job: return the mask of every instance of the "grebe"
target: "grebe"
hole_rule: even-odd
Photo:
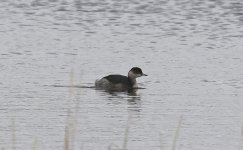
[[[106,76],[99,80],[96,80],[95,85],[95,87],[99,89],[103,89],[107,91],[129,91],[137,88],[136,78],[143,76],[147,76],[147,75],[143,73],[141,69],[137,67],[133,67],[128,73],[128,76],[118,75],[110,75]]]

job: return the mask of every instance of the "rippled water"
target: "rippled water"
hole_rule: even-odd
[[[24,150],[35,149],[44,149],[48,150],[59,149],[75,149],[94,150],[126,148],[130,150],[172,150],[176,130],[180,129],[176,142],[176,149],[185,150],[238,150],[241,140],[241,130],[243,123],[243,2],[239,0],[185,0],[175,1],[151,0],[147,1],[131,0],[106,0],[102,1],[94,0],[17,0],[10,1],[2,0],[0,4],[0,89],[1,93],[0,102],[0,148]],[[139,86],[146,89],[139,89],[135,95],[131,95],[124,93],[115,93],[111,94],[91,88],[78,88],[77,86],[92,86],[95,80],[111,73],[127,74],[128,70],[134,66],[140,66],[149,76],[138,79]],[[182,115],[181,126],[177,128],[179,119]]]

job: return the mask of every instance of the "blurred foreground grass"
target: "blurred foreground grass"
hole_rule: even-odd
[[[68,115],[66,122],[64,135],[63,146],[63,150],[76,150],[74,147],[75,136],[76,130],[76,125],[75,116]],[[113,144],[109,144],[108,142],[108,146],[107,149],[110,150],[128,150],[127,146],[129,141],[129,134],[131,123],[132,116],[131,113],[128,117],[127,122],[126,129],[125,127],[124,135],[123,144],[120,146]],[[171,150],[176,150],[177,148],[177,144],[179,137],[180,132],[183,119],[182,116],[179,119],[177,127],[175,130],[173,142]],[[11,126],[12,137],[11,141],[12,145],[12,150],[17,150],[16,145],[16,138],[15,124],[15,120],[13,117],[12,122],[12,128]],[[238,150],[243,150],[243,128],[242,126],[240,137],[239,145]],[[35,138],[33,139],[32,150],[42,149],[39,147],[37,138]],[[160,150],[163,150],[163,147],[161,139],[160,142]],[[79,149],[80,150],[85,150],[81,145]],[[1,146],[1,150],[5,150],[5,148]]]
[[[75,146],[74,142],[76,141],[75,139],[77,130],[78,118],[78,113],[79,107],[80,105],[78,100],[75,101],[75,106],[73,109],[75,110],[71,110],[71,107],[69,106],[67,111],[67,115],[64,132],[63,143],[63,150],[77,150],[73,147]],[[125,129],[124,132],[124,138],[121,146],[117,146],[117,145],[111,143],[107,143],[107,149],[110,150],[128,150],[129,135],[132,117],[132,114],[128,114],[127,124]],[[172,144],[172,150],[176,150],[182,123],[183,122],[183,118],[184,117],[180,116],[177,127],[175,130],[174,136]],[[12,118],[11,128],[12,136],[11,142],[12,144],[12,150],[18,150],[16,147],[17,140],[16,139],[15,118]],[[70,78],[69,99],[69,104],[74,92],[75,92],[73,87],[75,82],[74,79],[74,74],[73,70],[71,70],[70,74]],[[38,139],[34,137],[32,145],[32,150],[42,149],[38,144]],[[239,147],[238,150],[243,150],[243,127],[242,127],[240,135]],[[157,139],[160,140],[160,150],[163,150],[163,146],[162,141],[161,139]],[[81,145],[79,149],[81,150],[85,150]],[[1,146],[1,150],[5,150],[5,148]],[[78,92],[82,92],[79,89]],[[80,95],[80,93],[77,94]]]

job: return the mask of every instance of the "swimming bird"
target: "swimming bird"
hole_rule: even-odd
[[[147,76],[147,75],[143,73],[141,69],[138,67],[134,67],[128,72],[128,76],[118,75],[119,74],[111,75],[106,76],[99,80],[96,80],[95,85],[96,88],[99,89],[103,89],[107,91],[115,91],[119,92],[124,91],[128,91],[128,92],[134,89],[136,89],[138,88],[136,80],[136,78],[143,76]]]

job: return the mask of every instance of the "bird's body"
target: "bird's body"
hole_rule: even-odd
[[[110,75],[106,76],[99,80],[96,80],[95,84],[96,88],[103,89],[107,91],[128,91],[134,89],[138,88],[137,87],[136,79],[137,77],[146,76],[142,71],[141,69],[137,67],[133,67],[128,73],[128,76],[118,75]]]

